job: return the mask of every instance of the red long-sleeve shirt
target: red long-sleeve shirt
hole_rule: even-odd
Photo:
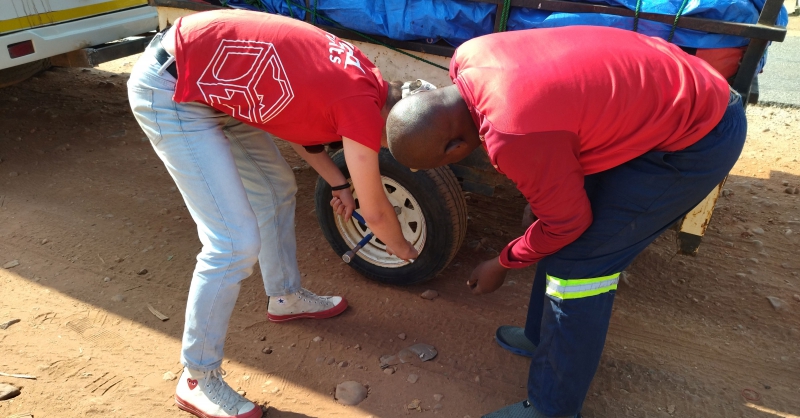
[[[692,145],[712,130],[721,119],[727,106],[729,91],[726,81],[707,63],[662,40],[615,28],[576,26],[498,33],[473,39],[459,47],[451,62],[450,75],[468,105],[493,165],[513,181],[529,202],[538,219],[524,234],[507,245],[500,254],[501,265],[513,268],[526,267],[555,252],[577,239],[592,223],[590,204],[584,189],[584,176],[610,169],[652,150],[677,151]]]

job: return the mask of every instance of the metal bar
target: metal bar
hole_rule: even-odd
[[[306,13],[305,21],[308,23],[312,23],[312,14],[307,12]],[[305,4],[307,9],[311,9],[310,2],[310,0],[305,0]]]
[[[147,35],[147,36],[104,45],[102,46],[91,48],[89,52],[89,59],[93,67],[100,64],[128,56],[143,52],[152,39],[154,35]]]
[[[495,19],[493,32],[499,32],[501,18],[500,20],[500,15],[502,11],[502,5],[498,3],[497,7],[496,8]]]
[[[747,38],[755,38],[781,42],[786,38],[786,28],[771,26],[775,23],[767,24],[760,20],[758,24],[753,24],[730,22],[686,16],[681,16],[676,27],[712,33],[739,36]],[[633,18],[635,11],[621,7],[556,0],[512,0],[511,4],[515,7],[522,7],[541,10],[574,13],[602,13]],[[645,13],[639,12],[639,18],[672,25],[676,16],[651,13]],[[504,0],[468,0],[474,2],[496,4],[501,5]]]
[[[399,41],[384,37],[375,35],[369,35],[369,36],[386,44],[397,48],[436,55],[446,57],[451,57],[456,49],[450,46],[435,44],[430,44],[421,42]],[[361,37],[350,31],[329,26],[318,24],[316,26],[341,38],[371,43],[368,39]]]
[[[209,0],[205,1],[201,0],[148,0],[148,5],[155,7],[168,7],[184,9],[196,11],[217,10],[215,9],[226,8],[217,0]]]
[[[732,86],[742,96],[745,107],[750,102],[749,97],[753,81],[755,77],[759,62],[760,62],[768,45],[768,41],[761,39],[751,39],[740,64]],[[775,23],[784,1],[780,0],[767,0],[763,8],[759,17],[759,24],[770,25]]]

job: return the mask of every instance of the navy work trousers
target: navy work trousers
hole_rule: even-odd
[[[580,410],[597,369],[605,341],[615,295],[614,290],[591,296],[555,297],[552,287],[559,284],[569,286],[569,280],[590,279],[618,274],[626,268],[645,247],[705,198],[712,189],[726,177],[741,153],[745,140],[747,123],[740,97],[733,92],[724,117],[710,133],[692,146],[678,152],[650,152],[614,168],[585,177],[585,186],[593,213],[593,223],[576,241],[540,261],[537,266],[525,330],[526,336],[537,346],[531,363],[528,382],[528,398],[541,413],[552,417],[575,416]]]

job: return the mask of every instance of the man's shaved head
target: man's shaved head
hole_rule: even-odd
[[[449,87],[413,95],[399,101],[390,112],[387,120],[386,129],[389,149],[396,160],[407,167],[418,169],[429,169],[452,163],[464,158],[476,147],[480,144],[477,131],[468,109],[455,85]]]

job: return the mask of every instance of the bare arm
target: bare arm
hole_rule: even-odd
[[[290,143],[293,149],[331,186],[338,186],[346,183],[346,179],[337,166],[333,162],[327,153],[323,152],[314,154],[310,153],[301,145],[293,143]]]
[[[302,146],[294,143],[290,143],[294,150],[324,179],[332,187],[343,185],[347,183],[347,180],[339,169],[333,162],[326,152],[316,153],[317,154],[310,153]],[[334,212],[343,217],[345,221],[349,221],[351,215],[355,208],[355,203],[351,192],[348,187],[347,189],[332,191],[333,198],[330,203],[334,210]]]
[[[387,198],[380,175],[378,155],[375,151],[363,145],[348,138],[343,138],[345,157],[350,175],[359,197],[361,212],[369,227],[381,241],[386,244],[390,252],[403,259],[417,258],[418,254],[416,250],[403,236],[398,219],[393,207]]]

